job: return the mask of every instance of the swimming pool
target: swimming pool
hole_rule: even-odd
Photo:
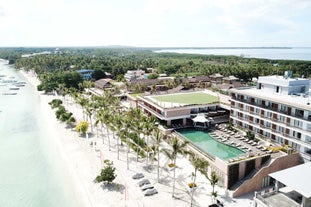
[[[221,143],[211,137],[208,133],[204,131],[200,131],[193,129],[180,129],[182,130],[178,130],[178,132],[199,148],[208,154],[210,154],[219,158],[223,160],[226,160],[237,157],[245,153],[241,150],[235,147]]]

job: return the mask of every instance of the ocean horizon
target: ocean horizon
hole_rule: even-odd
[[[209,47],[204,48],[182,48],[170,49],[172,48],[164,49],[156,49],[152,51],[159,53],[174,53],[191,54],[214,55],[221,55],[226,56],[230,55],[242,57],[247,58],[257,58],[277,60],[298,60],[311,61],[311,47]]]

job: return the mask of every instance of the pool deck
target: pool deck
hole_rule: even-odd
[[[245,158],[255,156],[266,155],[264,154],[270,153],[264,146],[246,138],[240,132],[234,133],[233,131],[227,130],[223,128],[219,128],[217,129],[216,129],[212,132],[210,134],[213,138],[224,143],[240,149],[246,153],[238,157],[241,158]],[[234,162],[239,160],[235,158],[233,159],[226,160],[229,162]],[[221,138],[216,138],[219,137]]]

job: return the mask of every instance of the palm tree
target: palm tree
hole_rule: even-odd
[[[212,195],[215,199],[217,196],[217,191],[214,190],[216,184],[218,183],[219,179],[219,178],[215,172],[213,172],[215,171],[211,172],[211,177],[209,179],[210,183],[212,186]]]
[[[104,109],[101,113],[101,122],[105,124],[106,128],[106,134],[108,139],[108,143],[109,151],[111,150],[110,145],[111,147],[110,142],[109,128],[111,120],[110,119],[110,113],[109,109],[105,108],[107,109]]]
[[[209,163],[205,160],[192,153],[190,153],[191,157],[190,156],[190,161],[195,169],[193,179],[193,183],[195,183],[197,174],[197,171],[199,171],[203,174],[206,174],[207,176],[207,169],[209,165]],[[194,193],[194,189],[191,194],[191,205],[192,207]]]
[[[154,134],[153,139],[156,145],[157,155],[157,181],[159,184],[159,168],[160,162],[159,164],[160,160],[159,162],[160,158],[159,156],[160,154],[160,143],[162,138],[160,132],[158,128],[157,127],[154,131]]]
[[[148,144],[149,138],[152,134],[154,130],[155,130],[157,126],[156,125],[156,118],[154,116],[150,116],[148,117],[144,116],[142,123],[141,121],[142,125],[142,129],[143,129],[142,131],[145,136],[148,139],[146,140],[145,140],[147,156],[146,159],[146,165],[148,162],[148,152],[150,148],[149,148]]]
[[[119,141],[120,137],[120,132],[123,127],[122,122],[122,116],[123,115],[119,114],[112,117],[111,116],[112,120],[110,127],[112,129],[113,133],[113,137],[115,137],[115,133],[117,133],[117,158],[119,161],[119,153],[120,149],[119,145],[120,139]]]
[[[173,161],[174,165],[174,171],[173,184],[173,188],[172,197],[174,197],[175,187],[176,168],[176,161],[177,155],[178,153],[183,155],[184,154],[188,154],[188,152],[185,148],[188,143],[187,141],[183,142],[179,141],[180,140],[176,137],[173,137],[170,144],[171,144],[172,149],[162,149],[162,150],[167,157],[171,160]]]
[[[85,106],[87,105],[88,101],[89,100],[85,98],[84,99],[83,94],[79,94],[77,98],[78,103],[81,105],[82,109],[83,116],[83,120],[85,120]]]
[[[127,168],[129,171],[129,160],[130,144],[130,136],[129,138],[130,133],[129,133],[132,129],[132,123],[136,124],[135,123],[132,119],[131,112],[132,108],[131,110],[126,112],[124,117],[123,118],[123,123],[126,130],[126,134],[127,150]]]

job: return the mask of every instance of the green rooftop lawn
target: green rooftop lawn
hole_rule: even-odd
[[[138,98],[136,97],[145,93],[134,93],[132,94],[128,94],[131,96],[136,99]]]
[[[218,102],[219,100],[217,96],[210,95],[202,92],[197,92],[199,93],[185,93],[168,95],[154,96],[151,97],[155,99],[155,100],[163,102],[170,102],[184,104],[206,104]]]

